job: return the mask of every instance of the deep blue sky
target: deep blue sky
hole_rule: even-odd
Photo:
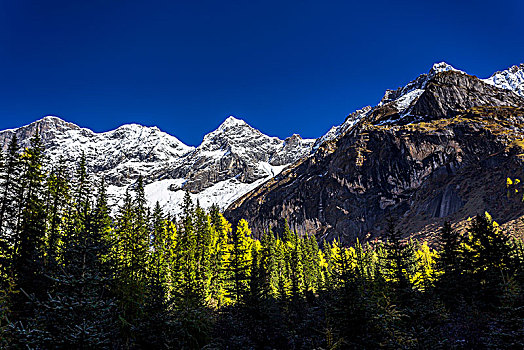
[[[305,137],[318,137],[357,108],[378,103],[386,88],[396,88],[428,70],[434,62],[443,60],[478,77],[487,77],[493,72],[524,61],[524,6],[522,0],[360,1],[225,1],[147,1],[113,0],[56,1],[0,0],[0,129],[23,125],[47,115],[55,115],[97,131],[105,131],[132,122],[158,126],[188,144],[199,144],[204,134],[212,130],[229,115],[236,115],[267,134],[283,138],[295,132]]]

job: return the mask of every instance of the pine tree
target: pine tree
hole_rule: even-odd
[[[228,252],[228,241],[231,234],[231,225],[221,214],[217,205],[212,205],[210,209],[211,235],[210,268],[210,273],[211,279],[209,285],[211,299],[216,307],[220,307],[225,301],[225,294],[226,292],[223,285],[226,277],[226,272],[223,266]]]
[[[47,199],[46,203],[47,221],[47,232],[46,263],[47,268],[51,269],[55,268],[57,257],[59,253],[59,248],[66,212],[70,206],[70,195],[69,182],[64,161],[61,157],[56,167],[52,170],[47,179]]]
[[[45,243],[45,223],[46,219],[44,185],[45,175],[43,170],[44,156],[44,149],[38,132],[30,139],[30,147],[25,149],[21,156],[22,167],[21,184],[18,225],[14,233],[14,255],[13,270],[17,288],[22,292],[18,294],[17,310],[22,310],[21,314],[28,316],[30,312],[31,307],[25,304],[28,300],[26,296],[30,297],[29,301],[44,296],[46,288],[46,280],[43,276],[43,263]]]
[[[18,153],[19,149],[16,133],[14,134],[9,144],[6,156],[3,163],[4,163],[3,170],[0,174],[0,233],[5,236],[8,232],[11,236],[16,228],[15,226],[17,222],[16,217],[17,213],[16,209],[20,198],[17,196],[20,192],[21,161]],[[12,240],[12,236],[7,238]]]
[[[404,242],[402,240],[400,231],[396,229],[393,221],[389,220],[385,233],[386,242],[383,247],[385,253],[382,259],[382,264],[381,268],[388,283],[394,291],[395,295],[399,302],[406,302],[408,295],[412,290],[412,286],[409,275],[415,270],[414,251],[412,244]]]
[[[461,247],[464,260],[464,273],[467,279],[471,279],[474,284],[471,286],[475,292],[480,292],[479,296],[482,304],[489,307],[498,305],[500,302],[500,296],[505,285],[509,279],[510,269],[512,265],[511,251],[509,243],[509,238],[501,232],[498,225],[487,212],[485,215],[477,215],[472,221],[468,230],[468,234],[462,241]]]
[[[249,271],[252,259],[251,254],[251,247],[253,243],[251,236],[251,232],[245,219],[240,220],[236,229],[232,235],[229,245],[229,256],[225,265],[228,272],[230,273],[228,290],[231,298],[238,303],[244,301],[248,291],[248,283],[250,271]]]
[[[453,230],[450,223],[446,221],[440,231],[440,255],[437,264],[437,268],[440,274],[437,284],[437,290],[440,296],[445,303],[452,306],[457,304],[460,298],[462,286],[464,286],[464,282],[461,277],[462,271],[462,257],[460,248],[461,242],[460,237],[457,231]]]

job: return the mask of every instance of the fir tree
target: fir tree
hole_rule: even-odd
[[[487,212],[485,215],[477,215],[472,221],[468,231],[468,234],[462,242],[461,248],[465,266],[464,271],[466,277],[470,279],[475,284],[471,286],[475,292],[480,292],[479,296],[484,306],[494,306],[499,304],[502,291],[509,279],[510,269],[512,265],[511,252],[509,242],[509,238],[501,232],[497,224]]]
[[[20,199],[18,196],[20,189],[21,164],[20,155],[18,154],[19,148],[16,134],[14,134],[9,144],[6,156],[3,162],[3,169],[0,174],[0,233],[8,239],[12,240],[12,237],[6,237],[7,232],[11,235],[16,228],[15,226],[17,222],[17,204]]]
[[[13,270],[16,280],[17,288],[22,292],[18,294],[18,310],[26,310],[21,313],[27,315],[32,307],[24,306],[27,301],[26,295],[32,300],[45,296],[46,280],[43,276],[43,265],[45,237],[45,218],[46,220],[44,185],[45,176],[43,168],[44,158],[44,149],[38,132],[30,139],[30,147],[25,149],[21,156],[22,168],[21,183],[20,187],[23,191],[20,198],[18,226],[14,233],[14,257]]]
[[[458,232],[452,229],[451,224],[447,221],[446,221],[440,231],[440,255],[437,264],[437,268],[440,274],[440,276],[437,282],[437,290],[444,302],[445,302],[449,305],[456,305],[460,298],[460,287],[464,282],[461,277],[462,271],[462,257],[460,247],[461,241]]]
[[[396,229],[393,221],[389,220],[385,233],[384,255],[382,259],[382,269],[385,277],[388,283],[392,288],[399,302],[406,302],[408,295],[412,290],[412,286],[409,275],[415,270],[414,255],[414,250],[412,244],[408,243],[402,241],[402,235],[400,231]]]
[[[69,180],[67,176],[65,164],[61,157],[56,167],[52,170],[47,179],[47,202],[46,206],[47,218],[47,235],[46,264],[47,268],[51,269],[55,268],[56,261],[59,251],[59,247],[67,209],[71,206],[70,197]]]
[[[229,245],[229,257],[226,263],[226,268],[230,275],[228,290],[231,298],[238,303],[244,301],[248,291],[248,284],[251,261],[251,247],[253,243],[251,237],[251,231],[246,220],[240,220],[236,229],[232,235]]]
[[[210,209],[211,234],[210,269],[210,274],[211,278],[209,284],[210,295],[213,302],[217,307],[221,306],[225,300],[225,293],[224,284],[226,275],[226,271],[223,267],[228,251],[228,242],[231,231],[231,225],[221,214],[217,205],[212,205]]]

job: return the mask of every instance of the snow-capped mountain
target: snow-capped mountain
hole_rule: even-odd
[[[343,123],[337,126],[333,126],[326,134],[317,139],[313,147],[313,151],[315,151],[319,148],[321,144],[325,143],[325,142],[334,140],[338,138],[350,129],[355,125],[361,120],[368,115],[368,113],[372,110],[372,106],[367,106],[352,113],[347,117]]]
[[[63,158],[72,169],[83,153],[86,157],[88,168],[96,180],[103,177],[108,185],[108,192],[113,202],[118,202],[128,186],[134,184],[139,175],[143,175],[146,185],[146,194],[151,204],[158,201],[171,213],[178,212],[180,203],[186,190],[205,208],[216,202],[223,208],[239,197],[277,174],[288,165],[310,153],[314,140],[306,140],[294,135],[285,140],[265,135],[241,120],[229,116],[217,129],[205,136],[201,144],[197,148],[186,145],[176,138],[154,127],[148,127],[136,124],[123,125],[112,131],[97,133],[53,116],[48,116],[29,125],[0,132],[0,144],[5,150],[13,134],[16,133],[22,147],[28,146],[30,138],[38,129],[46,149],[46,153],[53,162]]]
[[[354,126],[361,120],[365,118],[375,109],[379,108],[392,109],[398,114],[395,119],[396,120],[400,119],[410,114],[412,107],[425,90],[426,84],[437,74],[442,72],[453,71],[465,74],[466,73],[453,67],[445,62],[434,63],[429,72],[421,75],[406,85],[395,90],[387,90],[379,103],[376,107],[367,106],[350,114],[342,124],[337,126],[334,126],[324,135],[316,140],[312,150],[316,150],[322,144],[327,141],[335,140],[344,134]],[[395,120],[392,119],[384,122],[392,122]]]
[[[389,124],[398,122],[409,123],[423,119],[428,115],[426,110],[421,110],[421,105],[427,105],[432,98],[431,95],[435,95],[436,84],[454,84],[457,82],[446,81],[445,75],[440,73],[452,74],[454,80],[465,80],[461,77],[469,76],[466,72],[459,70],[444,62],[440,62],[434,64],[428,72],[419,76],[404,86],[394,90],[387,90],[378,105],[371,111],[367,111],[363,117],[369,115],[380,116],[379,124]],[[483,84],[491,86],[497,89],[511,90],[514,94],[512,98],[524,97],[524,64],[511,67],[506,70],[493,74],[490,78],[470,80],[471,84]],[[481,93],[477,102],[480,105],[487,101]],[[497,92],[493,89],[489,92],[484,88],[486,95]],[[463,86],[457,85],[462,89],[471,89],[471,86]],[[428,84],[434,83],[431,87],[433,90],[428,91]],[[504,105],[504,101],[500,101],[500,105]],[[460,103],[460,101],[455,101],[453,103]]]
[[[396,90],[387,90],[379,104],[374,107],[367,106],[350,114],[341,125],[332,127],[326,134],[316,139],[302,139],[297,133],[283,140],[265,135],[242,120],[230,116],[215,130],[204,136],[202,143],[198,147],[187,146],[175,137],[153,127],[132,124],[124,125],[112,131],[97,133],[51,115],[21,128],[0,131],[0,145],[5,150],[13,134],[17,134],[22,147],[28,146],[30,137],[38,130],[41,135],[48,155],[54,162],[62,157],[72,170],[83,152],[86,157],[89,169],[95,180],[103,177],[109,186],[108,191],[113,202],[119,202],[127,187],[134,184],[139,175],[143,175],[146,185],[146,193],[151,204],[157,201],[171,213],[178,212],[181,201],[186,191],[205,208],[215,203],[224,209],[239,198],[280,173],[283,169],[299,160],[314,154],[324,143],[339,139],[362,123],[383,124],[398,123],[405,124],[431,117],[443,117],[450,111],[485,105],[520,105],[524,94],[524,63],[494,74],[488,79],[479,79],[454,68],[444,61],[433,65],[429,71]],[[500,94],[501,89],[513,91]]]
[[[318,141],[316,153],[291,166],[278,176],[231,204],[225,212],[226,218],[233,222],[249,216],[252,231],[260,233],[268,227],[283,227],[284,222],[290,222],[299,234],[314,234],[319,241],[336,239],[348,244],[380,237],[390,218],[394,216],[400,229],[404,234],[425,232],[430,234],[446,220],[465,224],[468,218],[486,210],[506,222],[521,222],[515,218],[524,214],[521,206],[509,210],[506,198],[500,196],[505,190],[508,171],[516,178],[524,177],[520,147],[516,146],[524,136],[524,99],[513,90],[499,87],[440,63],[402,88],[388,92],[378,106],[350,115],[342,126],[336,127]],[[516,74],[516,69],[510,69],[509,73]]]
[[[395,109],[398,114],[397,120],[405,117],[411,115],[412,109],[418,99],[424,91],[428,82],[439,73],[453,71],[465,74],[466,73],[453,67],[445,62],[440,62],[434,64],[427,74],[423,74],[418,77],[406,85],[395,90],[386,90],[385,95],[379,103],[377,107],[381,107]],[[396,120],[387,120],[382,123],[388,123]]]
[[[524,64],[520,64],[511,67],[503,71],[496,72],[490,77],[486,79],[482,80],[487,83],[495,86],[502,89],[511,90],[524,98]]]

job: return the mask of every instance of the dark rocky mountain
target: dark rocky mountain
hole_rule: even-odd
[[[507,197],[506,177],[524,178],[524,98],[515,91],[458,71],[445,64],[436,64],[428,74],[423,75],[403,88],[388,92],[377,107],[364,111],[358,120],[339,134],[325,140],[314,154],[299,161],[269,181],[239,199],[228,208],[226,216],[234,221],[246,217],[257,233],[280,224],[285,218],[300,233],[314,233],[319,240],[339,238],[347,244],[358,239],[369,239],[379,235],[389,217],[395,218],[405,234],[429,235],[448,219],[460,225],[471,216],[487,211],[502,224],[518,223],[516,219],[524,214],[524,205],[519,198]]]
[[[283,140],[265,135],[237,118],[229,117],[215,130],[206,135],[199,146],[191,147],[157,128],[131,124],[103,133],[97,133],[55,117],[46,117],[22,128],[0,131],[0,145],[5,149],[13,134],[17,134],[22,146],[28,146],[29,138],[38,130],[41,134],[49,157],[53,160],[63,157],[72,169],[83,152],[94,180],[104,177],[113,203],[117,203],[127,188],[133,185],[140,174],[145,178],[147,196],[152,206],[158,200],[170,213],[176,213],[186,190],[205,208],[216,202],[223,208],[230,207],[225,214],[234,221],[245,216],[258,233],[287,219],[298,231],[315,233],[319,239],[340,237],[348,243],[358,238],[370,238],[379,234],[387,217],[394,216],[407,234],[431,232],[446,219],[461,222],[481,211],[488,210],[501,223],[518,223],[522,203],[505,198],[505,180],[507,176],[523,178],[520,147],[523,143],[524,65],[514,66],[482,80],[441,62],[403,87],[387,91],[377,106],[363,108],[350,114],[341,125],[332,127],[326,134],[315,140],[306,140],[295,134]]]

